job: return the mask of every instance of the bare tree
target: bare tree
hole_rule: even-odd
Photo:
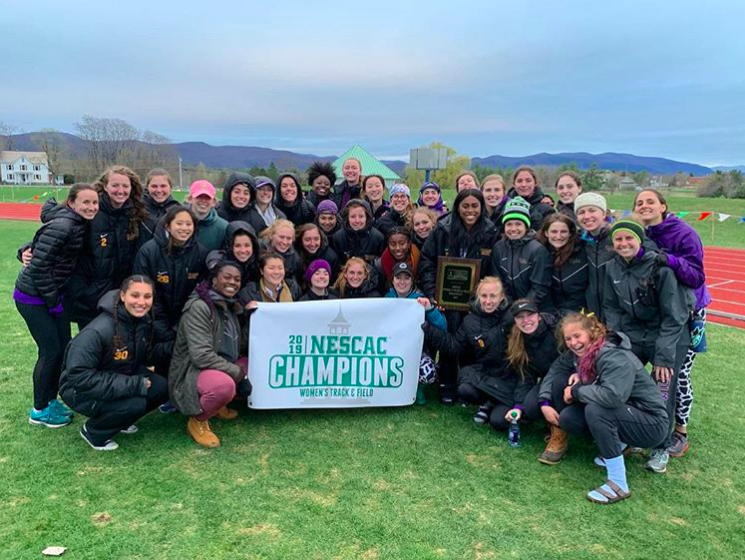
[[[0,121],[0,135],[4,136],[4,141],[5,149],[9,151],[14,151],[15,147],[15,141],[14,136],[21,132],[21,129],[15,125],[14,125]]]
[[[54,184],[57,176],[61,173],[62,148],[60,140],[60,133],[56,129],[50,128],[44,128],[39,133],[37,144],[40,150],[45,152],[47,156],[48,168],[49,172],[52,177],[52,184]]]
[[[79,122],[75,123],[75,127],[80,137],[88,143],[88,154],[91,165],[94,170],[100,171],[107,167],[116,163],[124,163],[123,158],[127,150],[131,148],[132,143],[139,139],[139,130],[122,119],[102,118],[89,115],[84,115]]]

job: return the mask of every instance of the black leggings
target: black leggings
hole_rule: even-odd
[[[32,336],[38,348],[38,357],[33,371],[34,409],[41,410],[46,408],[52,400],[57,397],[62,365],[65,349],[71,338],[71,330],[69,321],[63,317],[50,315],[46,305],[29,305],[15,301],[16,307],[25,321]]]
[[[564,408],[560,413],[559,422],[562,429],[573,435],[593,438],[598,446],[600,456],[605,459],[617,457],[622,453],[621,442],[633,447],[656,448],[666,438],[668,429],[668,418],[661,413],[655,414],[643,411],[626,404],[611,409],[592,403],[588,404],[574,403]]]
[[[530,389],[523,402],[524,412],[524,416],[527,420],[534,421],[543,420],[544,416],[541,410],[540,403],[538,396],[540,391],[540,382]],[[570,374],[568,372],[566,375],[556,379],[553,385],[552,393],[550,399],[551,406],[559,413],[567,406],[564,400],[564,390],[568,383]]]

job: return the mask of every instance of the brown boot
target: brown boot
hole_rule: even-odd
[[[561,462],[568,449],[568,434],[560,428],[552,425],[550,428],[551,432],[549,441],[545,449],[538,459],[539,462],[549,465],[555,465]]]
[[[216,412],[215,417],[222,420],[235,420],[238,416],[238,411],[230,409],[226,406],[224,406]]]
[[[211,430],[208,420],[200,421],[193,416],[189,418],[187,425],[187,430],[189,434],[194,440],[198,444],[206,447],[213,448],[220,446],[220,440]]]

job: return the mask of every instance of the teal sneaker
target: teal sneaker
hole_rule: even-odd
[[[71,418],[70,417],[60,413],[50,404],[44,410],[39,411],[32,407],[29,417],[29,423],[33,425],[42,425],[51,428],[56,428],[63,427],[71,423]]]
[[[74,416],[74,412],[68,408],[66,406],[56,399],[54,399],[50,402],[50,406],[61,415],[67,416],[72,419]]]

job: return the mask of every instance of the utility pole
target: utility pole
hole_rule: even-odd
[[[179,190],[183,190],[183,186],[182,165],[182,159],[179,155],[178,157],[179,167]]]

